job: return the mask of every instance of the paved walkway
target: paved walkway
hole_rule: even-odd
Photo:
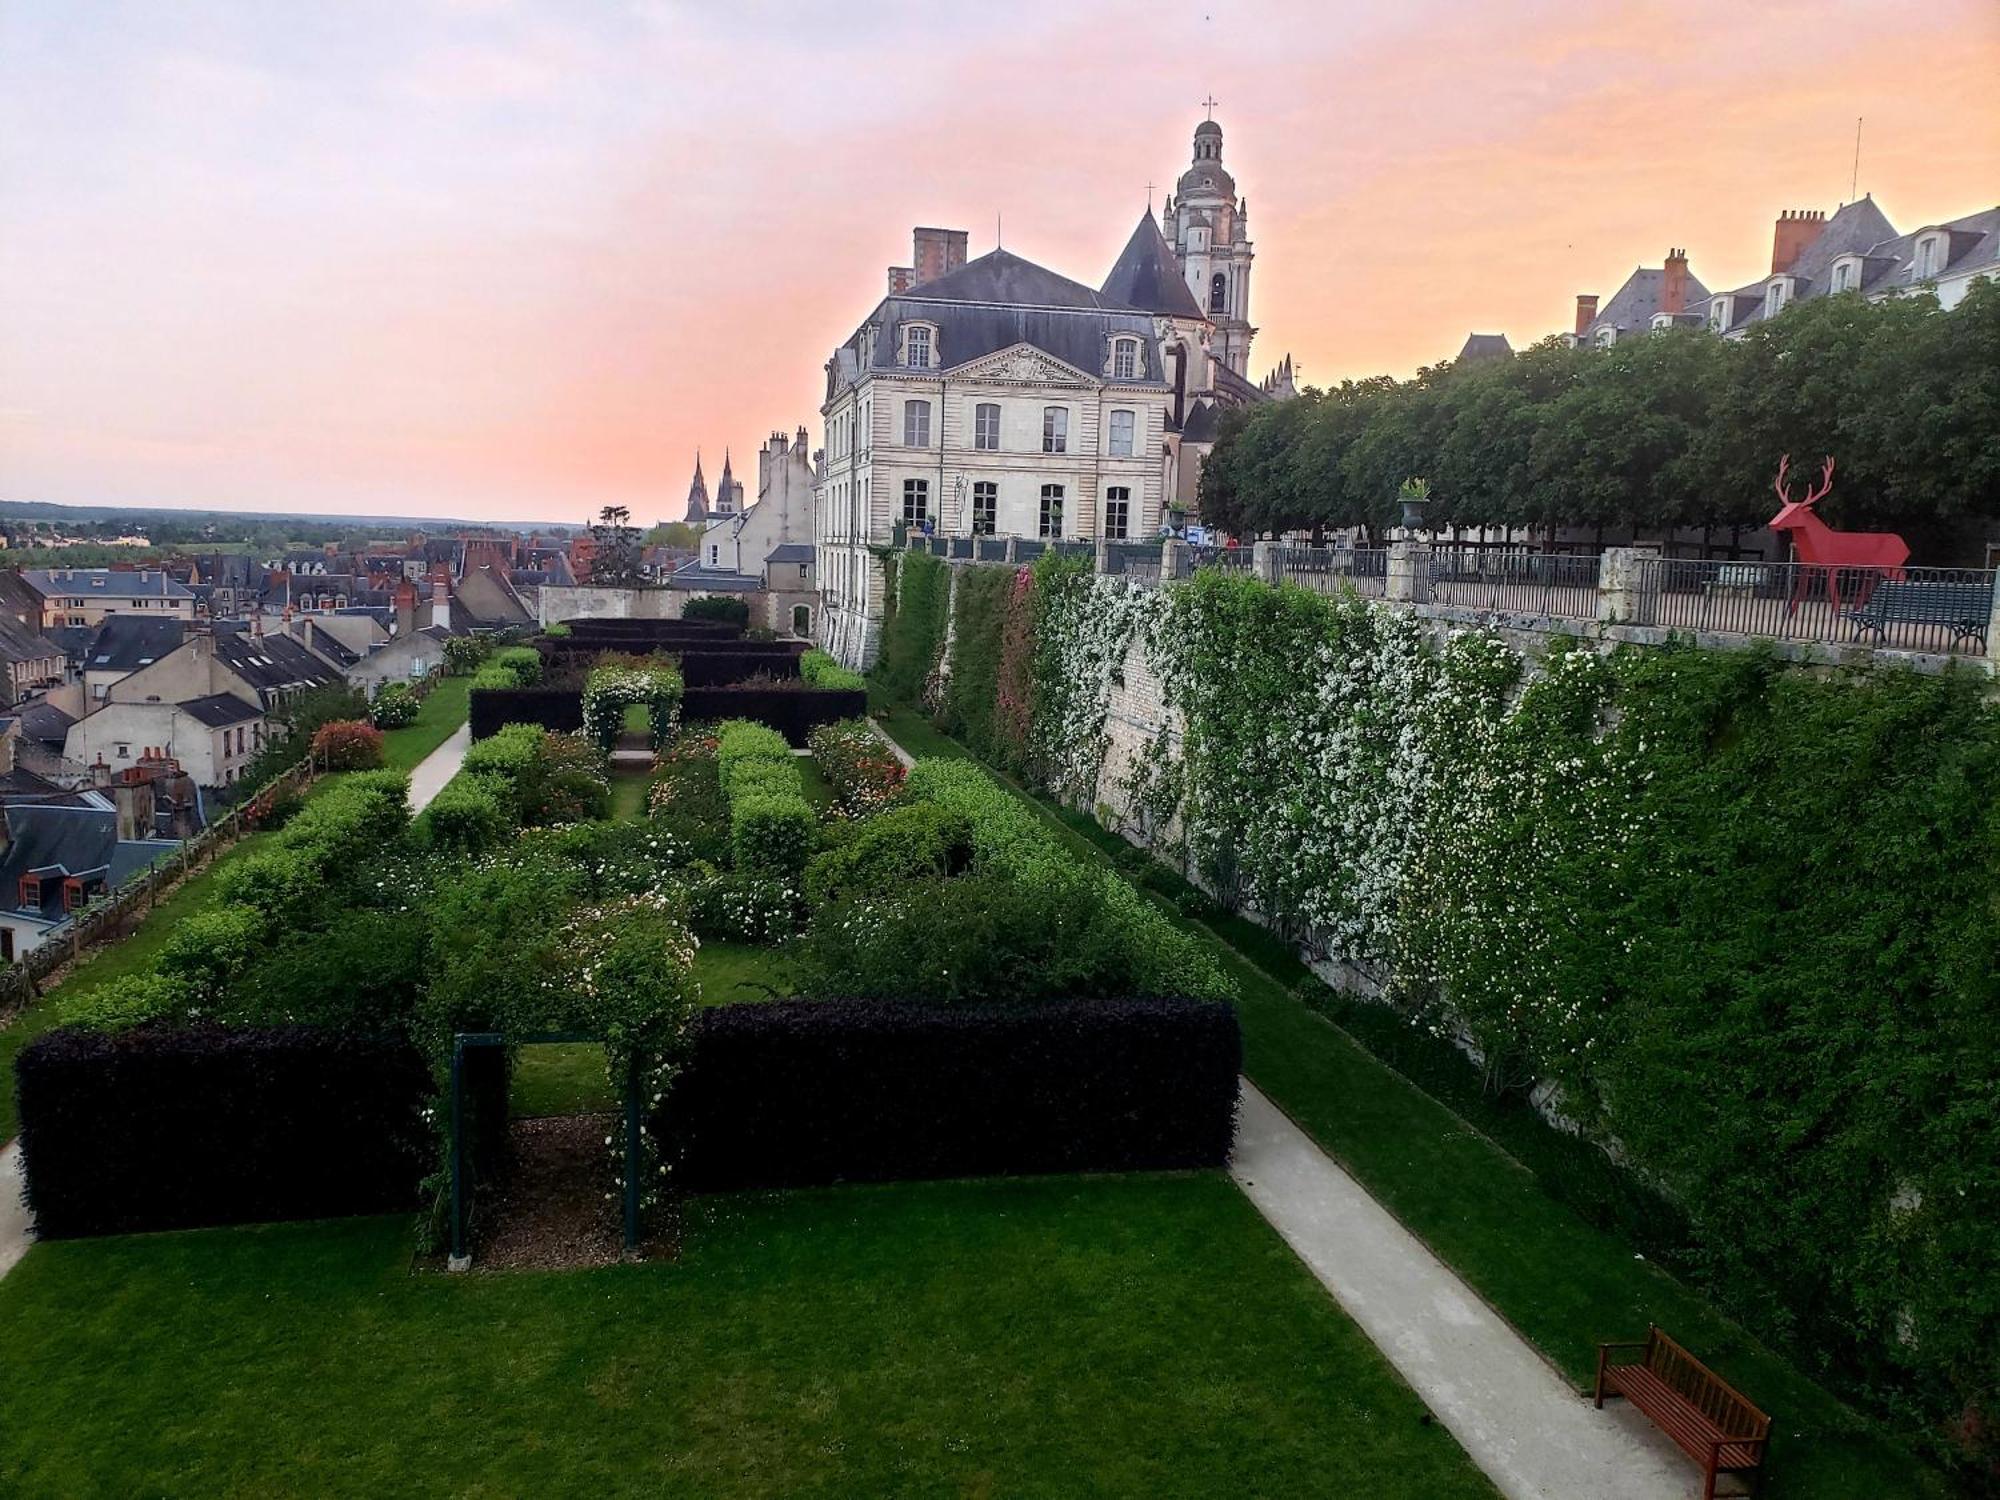
[[[1597,1411],[1436,1257],[1246,1079],[1231,1170],[1239,1186],[1509,1500],[1682,1500],[1699,1491],[1699,1477],[1678,1451],[1621,1401]]]
[[[19,1142],[15,1139],[0,1150],[0,1277],[4,1277],[27,1252],[32,1238],[28,1212],[22,1196],[23,1182]]]
[[[442,788],[456,773],[471,744],[469,724],[459,726],[456,732],[420,763],[411,773],[410,806],[413,815],[423,810]]]

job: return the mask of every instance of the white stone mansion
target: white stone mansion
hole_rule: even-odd
[[[852,666],[873,663],[882,613],[882,565],[869,549],[891,543],[900,528],[956,536],[995,535],[1050,539],[1142,539],[1158,536],[1171,515],[1192,511],[1200,460],[1212,445],[1219,410],[1292,393],[1289,360],[1259,386],[1248,379],[1251,245],[1245,208],[1222,161],[1222,127],[1207,119],[1195,131],[1192,160],[1157,222],[1149,207],[1102,285],[1093,289],[1001,249],[967,262],[965,231],[917,228],[912,265],[888,270],[888,293],[826,364],[823,456],[816,489],[816,543],[824,647]]]

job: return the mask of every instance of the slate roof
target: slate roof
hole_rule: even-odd
[[[1863,252],[1867,258],[1862,286],[1868,292],[1915,289],[1929,280],[1971,273],[1983,269],[2000,268],[2000,206],[1967,217],[1880,241]],[[1915,253],[1917,240],[1942,228],[1945,234],[1945,263],[1928,278],[1915,277]]]
[[[179,619],[130,614],[114,614],[106,617],[100,625],[85,654],[83,663],[86,670],[131,673],[170,653],[181,645],[185,637],[185,622]]]
[[[268,708],[275,692],[333,685],[343,680],[341,672],[299,642],[281,634],[254,636],[241,630],[218,630],[213,637],[215,657],[257,692],[262,703]]]
[[[1456,358],[1462,362],[1510,356],[1513,352],[1509,341],[1504,334],[1485,334],[1471,333]]]
[[[1586,327],[1584,338],[1589,339],[1606,326],[1622,333],[1650,330],[1654,315],[1661,311],[1665,273],[1663,268],[1641,268],[1635,270]],[[1691,272],[1687,275],[1683,311],[1705,305],[1712,295]]]
[[[763,577],[718,570],[708,570],[695,566],[689,566],[667,576],[664,581],[669,588],[721,592],[757,592],[764,589]]]
[[[1104,281],[1101,292],[1113,302],[1175,317],[1206,321],[1206,317],[1181,275],[1171,251],[1149,207]]]
[[[1119,300],[1070,279],[999,247],[943,276],[924,283],[901,296],[936,302],[973,302],[1028,306],[1118,310],[1126,307]]]
[[[177,707],[208,727],[221,728],[249,722],[262,717],[262,710],[236,695],[227,693],[218,693],[181,702]]]
[[[0,864],[0,907],[11,913],[58,925],[69,917],[62,904],[62,876],[94,873],[113,891],[154,864],[171,858],[180,846],[177,839],[118,840],[116,809],[86,806],[15,804],[3,809],[10,840]],[[19,877],[38,870],[45,873],[40,906],[19,906]]]
[[[70,728],[76,721],[72,716],[43,700],[35,700],[18,706],[12,715],[20,721],[23,737],[45,744],[64,745]]]
[[[188,600],[192,597],[184,586],[157,568],[135,570],[89,569],[24,569],[22,576],[45,597],[129,597],[169,600]]]
[[[0,662],[19,663],[65,658],[66,652],[63,645],[22,624],[10,615],[0,614]]]
[[[816,553],[814,545],[810,543],[789,542],[780,544],[767,554],[765,562],[809,562],[814,560]]]
[[[18,768],[0,773],[0,804],[28,803],[71,805],[87,805],[87,793],[66,789],[32,772]]]

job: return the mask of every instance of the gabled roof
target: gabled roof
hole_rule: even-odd
[[[1650,330],[1653,315],[1660,312],[1665,279],[1663,268],[1641,268],[1635,271],[1589,323],[1585,335],[1593,335],[1602,328],[1611,327],[1623,332]],[[1682,307],[1684,311],[1708,300],[1712,295],[1690,271],[1687,277]]]
[[[159,569],[150,567],[134,570],[96,568],[23,570],[23,577],[46,597],[138,597],[158,599],[188,600],[192,597],[186,588]]]
[[[215,658],[256,691],[267,708],[274,692],[329,686],[343,681],[341,672],[297,641],[283,634],[252,635],[242,630],[218,630],[213,637]]]
[[[1205,316],[1179,272],[1172,253],[1149,207],[1143,215],[1100,289],[1104,296],[1117,303],[1174,317],[1205,321]]]
[[[1510,356],[1513,352],[1509,341],[1504,334],[1485,334],[1471,333],[1457,356],[1458,361],[1463,362]]]
[[[42,743],[60,746],[66,742],[68,731],[77,720],[45,700],[37,700],[20,705],[13,713],[20,723],[23,737]]]
[[[130,614],[111,614],[103,620],[85,653],[83,663],[85,670],[130,673],[170,653],[181,645],[186,633],[185,622],[179,619]]]
[[[177,707],[208,727],[221,728],[249,722],[263,717],[261,710],[238,696],[228,693],[218,693],[181,702]]]
[[[67,655],[63,646],[18,621],[11,615],[0,614],[0,662],[19,663],[62,659]]]

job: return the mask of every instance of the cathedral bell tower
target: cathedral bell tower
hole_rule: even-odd
[[[1250,346],[1256,330],[1249,322],[1250,269],[1254,255],[1247,228],[1247,204],[1237,197],[1234,179],[1222,164],[1223,132],[1212,118],[1202,121],[1194,131],[1192,160],[1164,207],[1162,229],[1189,289],[1215,330],[1210,346],[1212,355],[1239,375],[1247,375]]]

